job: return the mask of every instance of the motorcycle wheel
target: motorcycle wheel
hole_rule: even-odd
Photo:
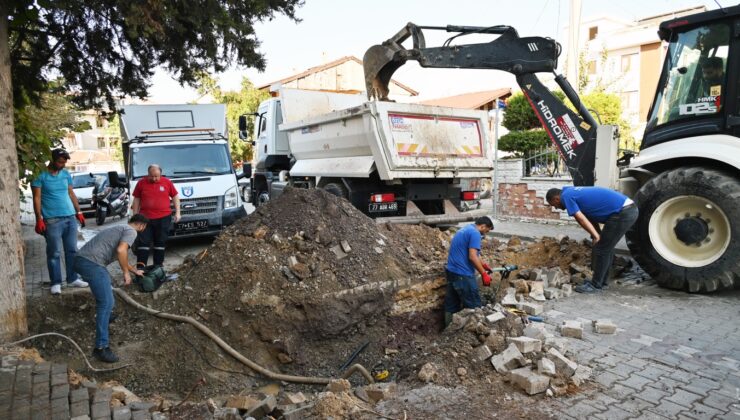
[[[98,206],[97,210],[96,211],[96,223],[99,227],[100,226],[104,224],[107,216],[107,208],[104,206]]]

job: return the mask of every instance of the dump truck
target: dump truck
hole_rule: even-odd
[[[177,104],[173,105],[128,105],[121,108],[120,123],[124,164],[127,179],[119,180],[116,172],[110,173],[112,186],[122,181],[132,193],[138,182],[145,180],[149,165],[156,164],[161,167],[163,175],[171,179],[180,196],[181,220],[170,225],[170,239],[197,236],[210,236],[218,234],[221,230],[247,214],[238,191],[237,176],[232,165],[227,138],[226,107],[222,104],[196,105]]]
[[[479,200],[482,178],[490,178],[492,173],[492,157],[488,128],[488,114],[484,111],[459,109],[415,104],[368,100],[364,95],[282,88],[273,86],[274,96],[262,102],[254,116],[254,162],[245,165],[244,172],[251,180],[246,199],[257,207],[280,195],[286,187],[319,188],[346,199],[366,214],[380,221],[403,223],[453,223],[472,219],[486,213],[481,210],[460,211]],[[247,116],[242,116],[239,121],[240,135],[247,138]]]
[[[468,68],[501,70],[514,74],[518,84],[567,166],[576,186],[598,185],[621,190],[636,202],[641,216],[625,237],[633,257],[661,286],[693,292],[709,292],[737,285],[740,278],[740,116],[738,97],[740,5],[678,18],[659,24],[658,38],[667,43],[667,51],[638,155],[618,156],[618,134],[614,126],[598,124],[565,77],[556,72],[561,47],[554,39],[540,37],[521,37],[513,27],[502,25],[483,27],[461,26],[421,26],[410,23],[386,41],[370,48],[363,58],[368,94],[380,101],[387,99],[389,81],[394,72],[409,60],[417,61],[424,68]],[[568,107],[538,79],[537,73],[550,73],[573,107]],[[450,37],[441,47],[426,46],[424,30],[449,31]],[[459,43],[469,34],[491,34],[493,41],[471,44]]]

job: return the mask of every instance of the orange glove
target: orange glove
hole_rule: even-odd
[[[79,222],[81,226],[81,227],[85,227],[85,218],[83,214],[83,213],[80,212],[76,214],[76,217]]]
[[[490,286],[492,280],[489,274],[487,273],[483,273],[482,276],[482,282],[484,286]]]
[[[38,219],[35,226],[35,232],[40,235],[42,235],[46,233],[47,227],[43,219]]]

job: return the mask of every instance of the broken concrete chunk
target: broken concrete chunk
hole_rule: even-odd
[[[527,281],[525,280],[519,279],[515,279],[517,280],[513,280],[510,284],[515,288],[517,294],[518,293],[525,294],[529,293],[529,285]]]
[[[248,410],[247,415],[252,417],[259,418],[265,417],[273,411],[277,405],[277,402],[275,396],[269,395],[261,401],[255,406]]]
[[[261,402],[256,399],[252,398],[248,396],[230,396],[226,402],[225,407],[230,408],[235,408],[241,410],[249,410]]]
[[[541,314],[544,310],[542,305],[534,303],[528,302],[517,302],[517,308],[525,312],[530,315],[537,315]]]
[[[556,368],[557,372],[568,378],[572,377],[575,373],[577,368],[578,368],[578,364],[572,361],[563,355],[557,350],[552,347],[547,353],[548,358],[554,363]]]
[[[336,257],[336,259],[340,260],[348,256],[347,255],[346,253],[345,253],[340,245],[336,245],[332,247],[331,246],[330,250]]]
[[[564,354],[569,350],[568,339],[561,337],[550,336],[545,339],[544,343],[544,347],[548,349],[553,348]]]
[[[213,419],[224,420],[240,420],[243,418],[240,414],[238,409],[234,408],[224,407],[220,407],[215,410],[213,414]]]
[[[334,393],[338,393],[347,392],[351,389],[351,385],[349,381],[345,379],[337,379],[331,381],[326,387],[327,390]]]
[[[539,281],[530,282],[530,291],[529,296],[535,300],[541,302],[546,300],[544,293],[544,286],[543,282]]]
[[[369,385],[364,388],[367,395],[373,402],[377,402],[388,398],[392,396],[396,393],[397,389],[396,383],[392,382],[386,383],[377,383]]]
[[[419,371],[417,377],[423,382],[436,382],[439,377],[438,371],[436,367],[433,363],[425,363]]]
[[[502,298],[501,305],[513,306],[518,304],[518,302],[516,298],[516,289],[512,287],[510,287],[506,289],[506,295]]]
[[[523,332],[524,336],[535,339],[541,340],[541,341],[554,335],[548,331],[543,323],[530,323],[525,327]]]
[[[563,297],[569,297],[572,295],[573,291],[573,289],[571,284],[563,284],[560,289]]]
[[[350,253],[352,249],[349,244],[346,240],[342,240],[340,243],[342,250],[346,253]]]
[[[551,379],[547,376],[542,375],[534,371],[528,367],[524,367],[511,371],[511,382],[519,386],[529,395],[533,395],[545,392],[548,388]]]
[[[382,248],[378,247],[374,247],[374,251],[378,254],[382,254],[383,252]]]
[[[522,353],[529,353],[537,351],[537,352],[541,351],[542,345],[541,340],[524,336],[522,337],[511,337],[507,338],[507,343],[513,343],[518,349]]]
[[[492,352],[488,346],[484,344],[474,349],[474,359],[479,362],[482,361],[486,360],[492,356]]]
[[[497,372],[502,373],[506,373],[510,370],[521,366],[525,363],[525,359],[521,352],[518,349],[515,344],[512,343],[501,353],[492,357],[491,362]]]
[[[579,365],[576,369],[574,375],[570,379],[573,384],[577,386],[580,386],[591,377],[592,373],[592,369],[590,367]]]
[[[554,362],[547,358],[544,357],[538,361],[537,366],[538,372],[543,375],[550,376],[555,376],[556,372],[556,368]]]
[[[456,313],[452,315],[452,320],[446,329],[453,332],[461,329],[465,327],[468,322],[470,317],[465,315],[461,312]]]
[[[568,337],[582,339],[583,335],[583,328],[581,322],[574,320],[567,320],[569,321],[564,321],[560,328],[561,335],[564,337]]]
[[[552,300],[557,299],[559,298],[561,293],[560,289],[559,289],[551,287],[544,289],[543,293],[545,298],[548,300]]]
[[[493,324],[507,317],[502,313],[500,312],[495,312],[491,314],[487,316],[486,315],[486,320],[489,324]]]
[[[302,392],[298,392],[296,393],[285,393],[281,401],[281,405],[289,405],[300,404],[304,403],[308,400]]]
[[[597,320],[592,321],[593,329],[594,332],[600,334],[615,334],[617,327],[611,320],[605,319]]]

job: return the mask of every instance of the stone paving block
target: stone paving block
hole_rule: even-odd
[[[596,382],[607,388],[612,386],[616,381],[624,379],[625,378],[618,376],[611,372],[605,371],[596,375],[594,379]]]
[[[634,374],[625,379],[617,382],[620,384],[632,388],[639,391],[652,381],[646,378]]]
[[[51,411],[51,415],[52,419],[66,419],[70,418],[70,408],[69,404],[66,400],[61,399],[57,400],[52,400]]]
[[[81,401],[89,401],[89,398],[88,389],[84,387],[80,387],[80,388],[72,390],[70,393],[69,398],[70,403],[75,403]]]
[[[547,351],[547,357],[552,360],[555,365],[558,372],[566,377],[570,378],[574,375],[577,368],[578,368],[578,364],[572,361],[553,348]]]
[[[110,419],[111,415],[110,404],[108,401],[101,401],[95,403],[91,405],[90,415],[93,420],[102,419]]]
[[[51,371],[52,375],[64,373],[66,375],[68,372],[68,368],[67,364],[63,363],[53,363],[51,367]]]
[[[623,400],[635,395],[635,390],[631,388],[616,383],[606,390],[607,395],[619,400]]]
[[[125,406],[121,407],[117,407],[112,410],[112,420],[131,420],[132,414],[131,410],[128,406]]]
[[[92,403],[104,402],[109,403],[112,397],[112,389],[110,388],[104,388],[102,389],[98,389],[94,396],[92,400]]]
[[[614,406],[631,413],[636,416],[637,416],[645,410],[649,408],[655,407],[656,404],[651,403],[641,399],[632,397],[633,398],[626,398],[621,402],[614,405]]]
[[[670,401],[683,406],[687,408],[691,408],[694,402],[697,402],[704,397],[681,389],[678,389],[674,394],[670,396],[665,398],[664,400]]]
[[[589,404],[585,401],[581,401],[566,409],[565,412],[568,415],[578,419],[586,419],[591,417],[591,416],[600,411],[596,408]]]
[[[709,395],[711,391],[720,388],[720,384],[715,381],[703,378],[697,378],[692,380],[687,384],[681,386],[679,387],[683,389],[696,394],[703,395]]]
[[[529,395],[533,395],[545,392],[548,388],[550,380],[549,376],[542,375],[528,367],[518,368],[510,372],[510,377],[512,382],[520,387]]]
[[[70,388],[69,384],[63,384],[61,385],[57,385],[51,388],[51,398],[53,399],[62,398],[67,399],[69,396]]]
[[[509,337],[506,342],[515,344],[521,353],[525,353],[538,352],[542,350],[542,344],[541,340],[536,339],[528,337]]]
[[[674,380],[667,377],[661,377],[656,381],[647,385],[649,386],[668,393],[671,394],[683,384],[680,382]]]
[[[48,399],[50,394],[49,383],[45,381],[44,383],[40,383],[32,385],[32,394],[36,399],[40,398],[44,398]]]
[[[2,368],[9,367],[13,367],[17,366],[19,359],[15,356],[11,355],[7,355],[2,357],[2,360],[0,366],[4,367]]]
[[[599,319],[592,322],[593,331],[598,334],[616,334],[617,326],[609,319]]]
[[[583,328],[581,322],[574,320],[568,320],[563,322],[563,323],[560,327],[560,332],[563,337],[567,337],[576,338],[580,339],[583,338]]]
[[[549,359],[542,357],[537,363],[537,369],[540,374],[550,376],[555,376],[556,372],[556,368],[554,363]]]
[[[685,407],[666,400],[662,400],[656,407],[646,410],[663,416],[669,418],[674,418],[681,412],[685,410]]]
[[[12,389],[15,378],[15,367],[10,367],[0,368],[0,391],[8,391]]]
[[[520,302],[517,304],[517,308],[525,312],[529,315],[535,316],[541,314],[544,310],[542,305],[530,302]]]
[[[474,360],[480,362],[484,361],[490,358],[493,354],[490,348],[485,344],[482,345],[474,349]]]
[[[90,405],[89,401],[85,400],[84,401],[80,401],[70,404],[70,416],[73,417],[85,416],[89,416],[90,412]]]
[[[147,411],[142,411],[138,410],[140,411],[132,411],[131,420],[151,420],[151,414]]]
[[[622,420],[632,418],[633,414],[616,406],[609,406],[605,412],[599,413],[594,414],[594,417],[599,419],[606,420]]]
[[[650,386],[646,386],[640,393],[636,394],[637,397],[644,400],[656,405],[664,398],[665,398],[673,394],[658,389]]]
[[[35,373],[47,373],[51,372],[52,363],[47,361],[45,361],[40,363],[36,363],[33,367],[32,371]]]
[[[495,355],[490,359],[493,366],[498,373],[505,373],[512,369],[522,366],[525,362],[525,358],[514,344],[510,344],[504,351],[499,354]]]
[[[66,384],[68,383],[68,376],[66,372],[64,373],[54,373],[52,374],[50,382],[51,386]]]
[[[31,407],[29,406],[24,406],[18,407],[14,406],[13,409],[11,418],[16,419],[26,419],[30,418],[31,414]]]
[[[619,376],[626,379],[638,370],[632,366],[622,363],[615,366],[607,368],[606,370]]]
[[[730,410],[731,405],[739,403],[738,402],[737,398],[726,396],[722,394],[713,392],[701,401],[705,405],[717,409],[723,412],[726,412]]]
[[[721,411],[716,409],[700,403],[695,403],[692,407],[688,412],[684,412],[685,415],[691,418],[699,420],[704,419],[711,418],[722,415],[724,413]]]

